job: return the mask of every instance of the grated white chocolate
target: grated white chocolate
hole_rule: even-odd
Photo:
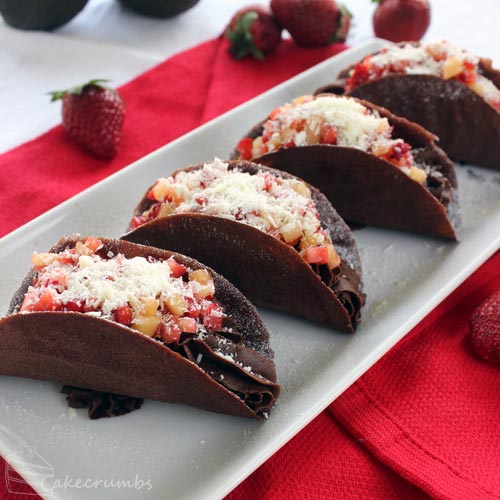
[[[316,245],[329,243],[329,238],[321,226],[319,215],[312,199],[310,191],[304,182],[294,179],[283,179],[265,172],[259,172],[253,175],[236,169],[229,169],[228,164],[216,158],[214,161],[204,164],[202,168],[190,171],[181,171],[174,177],[160,178],[152,189],[155,199],[163,203],[167,213],[200,213],[239,221],[276,236],[285,235],[297,235],[293,239],[302,237]]]
[[[273,119],[269,120],[270,145],[269,150],[275,150],[275,143],[280,144],[293,140],[296,146],[301,146],[318,144],[322,124],[327,123],[335,126],[337,134],[336,145],[355,148],[368,151],[375,142],[382,144],[390,141],[391,127],[387,119],[379,116],[377,112],[369,110],[360,103],[350,98],[329,96],[322,96],[309,101],[285,104]],[[294,124],[304,120],[307,129],[297,133]]]

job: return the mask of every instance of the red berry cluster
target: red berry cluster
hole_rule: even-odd
[[[226,37],[230,42],[230,52],[237,60],[249,55],[262,60],[265,55],[275,50],[281,42],[283,28],[288,31],[297,45],[304,47],[314,47],[326,45],[336,42],[344,42],[349,32],[351,15],[348,9],[332,0],[271,0],[269,9],[259,5],[248,6],[236,12],[232,18],[225,32]]]

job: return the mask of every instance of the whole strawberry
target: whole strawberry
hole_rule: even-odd
[[[101,85],[107,80],[93,80],[87,83],[68,90],[51,92],[53,102],[62,98],[62,119],[64,128],[70,137],[76,141],[98,158],[110,159],[117,153],[121,138],[125,112],[123,100],[116,90]]]
[[[225,32],[226,37],[230,42],[230,52],[238,60],[250,54],[257,59],[264,59],[265,55],[275,50],[281,42],[281,35],[282,29],[270,11],[259,5],[252,5],[241,9],[234,14]]]
[[[297,45],[305,47],[314,47],[327,45],[335,41],[340,26],[341,10],[334,0],[271,0],[271,8],[274,14],[283,27],[288,31]]]
[[[428,0],[373,0],[379,3],[373,17],[373,25],[376,36],[395,42],[410,41],[418,41],[423,37],[429,26],[430,22],[430,5]]]
[[[500,291],[488,298],[488,299],[474,311],[470,321],[470,326],[471,344],[474,351],[479,357],[491,362],[500,363]]]

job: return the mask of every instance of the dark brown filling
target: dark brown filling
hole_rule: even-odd
[[[359,291],[361,286],[359,275],[347,265],[343,265],[339,276],[337,280],[331,287],[340,301],[346,309],[354,325],[358,324],[361,316],[360,311],[365,301],[365,295]]]
[[[426,182],[427,187],[432,195],[433,195],[446,209],[450,203],[452,199],[451,183],[448,179],[441,175],[435,172],[431,172],[427,177]]]
[[[79,409],[88,408],[88,417],[92,420],[109,417],[125,415],[135,410],[140,409],[144,401],[142,398],[137,398],[112,394],[69,386],[63,386],[61,392],[66,395],[67,402],[69,407]]]
[[[446,208],[448,207],[452,199],[452,186],[450,180],[435,168],[428,173],[425,185],[432,195]],[[424,148],[416,151],[415,158],[417,162],[426,165],[435,165],[435,157],[436,151],[432,148]]]
[[[358,273],[352,269],[342,260],[341,266],[331,269],[326,265],[310,265],[317,275],[320,277],[324,284],[331,288],[348,313],[354,327],[360,320],[360,311],[365,301],[365,295],[359,291],[361,283]]]

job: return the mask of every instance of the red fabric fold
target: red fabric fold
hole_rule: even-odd
[[[500,459],[498,439],[500,368],[479,361],[470,352],[467,342],[467,324],[471,311],[485,297],[500,287],[500,257],[498,253],[419,325],[400,343],[313,422],[233,492],[228,498],[234,500],[255,498],[270,499],[334,498],[351,499],[391,499],[457,498],[491,499],[500,492]],[[310,50],[298,48],[286,41],[267,61],[234,61],[228,56],[226,42],[217,38],[174,57],[140,76],[121,88],[127,107],[123,143],[118,155],[110,163],[93,159],[67,138],[59,126],[40,137],[0,156],[0,201],[5,209],[0,214],[0,235],[5,234],[101,179],[206,121],[287,79],[342,49],[342,45]],[[0,500],[27,498],[9,493],[0,477]],[[0,462],[0,475],[6,471]]]

